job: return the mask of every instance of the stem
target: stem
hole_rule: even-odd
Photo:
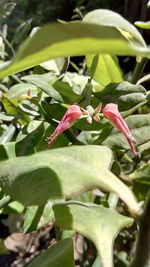
[[[145,66],[148,61],[148,59],[143,57],[140,62],[137,63],[135,68],[131,79],[131,83],[136,84],[140,77],[143,71]]]
[[[109,194],[108,201],[109,207],[112,209],[116,209],[119,197],[118,196],[116,193],[110,192]]]
[[[140,84],[146,82],[150,80],[150,74],[147,75],[138,80],[137,84]]]
[[[144,212],[143,215],[140,220],[139,229],[138,235],[136,243],[136,248],[135,255],[130,267],[136,267],[138,266],[142,267],[146,267],[150,266],[150,191],[149,191],[146,203],[145,204]]]
[[[3,197],[0,201],[0,209],[1,209],[10,203],[12,200],[10,196],[7,196]]]
[[[5,43],[11,51],[13,56],[15,56],[15,51],[11,44],[9,42],[6,38],[1,30],[0,29],[0,34],[3,39]]]

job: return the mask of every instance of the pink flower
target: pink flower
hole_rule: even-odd
[[[54,142],[58,135],[59,135],[67,129],[71,127],[76,121],[78,119],[79,119],[82,114],[82,113],[79,106],[77,105],[71,105],[68,109],[67,111],[59,123],[54,132],[49,138],[48,136],[48,147],[49,149]]]
[[[102,112],[103,112],[104,116],[107,117],[114,126],[123,133],[127,140],[133,153],[136,155],[138,155],[138,152],[136,152],[132,144],[133,143],[139,144],[138,143],[131,134],[127,124],[122,117],[118,110],[118,105],[111,103],[105,106]]]

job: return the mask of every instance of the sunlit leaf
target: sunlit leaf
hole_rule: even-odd
[[[1,172],[0,175],[0,184],[4,192],[10,195],[12,199],[17,200],[27,206],[34,205],[45,204],[48,199],[56,199],[68,197],[89,190],[96,188],[99,188],[105,191],[115,192],[126,203],[133,215],[139,214],[139,207],[134,196],[128,187],[113,174],[108,169],[111,163],[112,157],[112,153],[107,147],[99,146],[73,146],[71,147],[55,149],[37,153],[30,156],[23,157],[19,157],[0,163]]]
[[[102,261],[102,265],[112,267],[113,265],[112,253],[114,240],[122,228],[131,226],[133,222],[133,219],[128,217],[123,216],[111,209],[105,208],[101,206],[97,205],[93,205],[86,203],[82,205],[72,204],[68,205],[64,203],[65,204],[59,204],[53,205],[54,212],[55,214],[56,224],[62,228],[66,230],[74,230],[92,241],[95,245]]]

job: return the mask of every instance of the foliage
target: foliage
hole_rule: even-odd
[[[5,38],[3,30],[1,35],[0,94],[0,175],[1,197],[0,203],[1,213],[24,213],[24,221],[20,231],[28,233],[37,230],[51,222],[55,222],[55,236],[57,243],[30,262],[29,266],[74,266],[72,236],[78,233],[85,237],[83,247],[84,253],[88,256],[88,239],[93,242],[97,250],[98,258],[96,258],[95,248],[91,261],[83,256],[81,260],[83,266],[95,266],[112,267],[114,263],[113,254],[115,258],[116,266],[126,266],[132,262],[133,258],[131,250],[127,251],[124,244],[129,242],[129,233],[127,229],[123,231],[124,227],[128,228],[137,223],[143,211],[141,200],[145,201],[150,181],[150,114],[149,93],[143,86],[138,83],[144,65],[150,56],[150,50],[142,36],[134,26],[114,11],[100,9],[90,12],[85,15],[82,21],[66,23],[50,23],[39,28],[34,28],[26,40],[19,46],[31,25],[31,21],[26,21],[14,35],[11,43]],[[138,156],[133,155],[125,138],[115,122],[116,130],[104,116],[103,109],[109,103],[117,104],[121,113],[131,132],[130,141],[134,137],[138,142]],[[117,56],[135,56],[137,60],[136,68],[130,76],[121,70]],[[72,119],[66,127],[66,120],[70,118],[66,110],[73,104],[81,108],[82,114],[78,121]],[[75,63],[73,56],[85,56],[81,66]],[[57,137],[51,148],[47,150],[49,136]],[[133,238],[133,227],[129,229]],[[114,249],[114,241],[117,236],[116,245]],[[102,112],[100,108],[100,102],[102,106]],[[70,237],[63,240],[65,236]],[[16,47],[20,48],[15,52]],[[129,77],[128,82],[125,77]],[[144,227],[141,222],[140,227]]]

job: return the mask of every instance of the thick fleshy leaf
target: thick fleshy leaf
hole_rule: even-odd
[[[113,265],[112,253],[114,240],[122,228],[131,226],[133,222],[133,218],[126,217],[121,215],[115,211],[98,205],[92,205],[87,203],[83,204],[83,206],[75,204],[68,204],[62,203],[64,204],[57,204],[53,205],[54,212],[56,221],[56,224],[66,230],[74,230],[92,241],[95,245],[102,261],[102,266],[107,266],[112,267]]]
[[[97,93],[95,93],[95,96],[104,104],[110,103],[114,103],[118,104],[119,108],[120,111],[128,110],[143,101],[145,101],[147,93],[144,87],[140,85],[134,85],[128,82],[124,81],[121,83],[112,83],[105,87],[105,89]]]
[[[113,11],[106,9],[99,9],[92,11],[87,14],[86,15],[83,20],[83,22],[87,23],[91,23],[104,26],[113,26],[117,29],[120,30],[123,35],[124,36],[132,42],[137,41],[139,46],[140,45],[145,46],[145,43],[142,36],[141,35],[134,25],[133,25],[119,14]]]
[[[86,58],[87,65],[91,74],[92,78],[100,85],[95,85],[94,87],[96,91],[100,91],[101,90],[107,85],[110,83],[118,83],[122,81],[122,74],[118,61],[117,57],[114,55],[105,54],[101,55],[88,55]]]
[[[125,120],[127,123],[132,134],[137,141],[141,144],[143,144],[149,141],[150,141],[150,114],[143,114],[139,115],[132,115],[126,118]],[[116,150],[117,149],[123,149],[128,150],[129,148],[128,141],[127,143],[126,139],[120,131],[115,128],[111,126],[106,128],[100,133],[100,134],[98,139],[95,142],[95,144],[102,144],[106,145],[112,149]]]
[[[32,262],[28,264],[28,267],[35,267],[39,266],[44,267],[74,267],[73,247],[73,241],[70,239],[65,239],[63,240],[58,242],[49,248],[44,252],[43,252],[35,258]]]
[[[128,187],[113,174],[108,169],[111,163],[112,157],[112,153],[107,147],[99,146],[74,146],[65,148],[55,149],[37,153],[30,156],[23,157],[19,157],[0,163],[1,172],[0,175],[0,184],[4,192],[10,195],[12,199],[20,201],[27,206],[45,204],[48,199],[56,199],[70,197],[73,195],[96,188],[99,188],[105,191],[111,191],[116,193],[127,205],[132,214],[136,216],[139,212],[139,206],[136,201],[134,196]]]
[[[74,22],[76,23],[60,24],[56,23],[52,24],[48,24],[44,26],[39,30],[31,37],[27,39],[22,47],[21,47],[13,61],[9,61],[1,64],[0,69],[0,78],[25,70],[51,59],[70,56],[80,56],[90,54],[101,54],[105,53],[119,55],[137,55],[150,56],[150,49],[143,47],[131,46],[127,39],[114,27],[106,26],[92,25],[88,23],[82,23]]]

